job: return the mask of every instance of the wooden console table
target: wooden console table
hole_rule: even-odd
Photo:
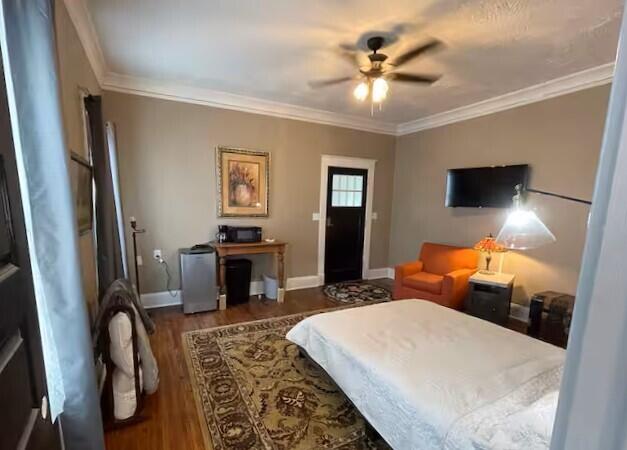
[[[258,254],[275,254],[277,265],[277,277],[278,285],[277,302],[281,304],[284,300],[284,279],[285,275],[284,266],[284,256],[287,243],[279,241],[269,242],[264,241],[251,243],[234,243],[230,242],[220,243],[214,241],[209,244],[215,249],[219,264],[219,274],[218,278],[219,294],[219,309],[222,310],[226,309],[226,257],[229,256]]]

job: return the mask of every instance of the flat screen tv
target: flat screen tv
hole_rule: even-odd
[[[512,207],[512,198],[515,194],[515,187],[518,183],[526,187],[529,170],[529,165],[512,165],[508,166],[500,166],[471,168],[449,169],[447,176],[446,207],[478,207],[507,208]]]

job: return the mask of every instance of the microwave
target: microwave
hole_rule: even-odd
[[[263,228],[259,227],[226,226],[226,241],[229,242],[237,243],[262,242],[262,229]]]

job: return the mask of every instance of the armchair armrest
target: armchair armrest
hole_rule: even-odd
[[[423,261],[415,261],[413,262],[406,263],[395,266],[395,280],[401,280],[406,277],[422,271],[423,267]]]
[[[468,281],[471,276],[476,272],[476,269],[459,269],[449,273],[444,276],[442,287],[442,291],[446,293],[457,292],[465,292],[468,287]]]

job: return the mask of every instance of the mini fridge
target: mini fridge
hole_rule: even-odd
[[[216,262],[215,251],[212,247],[206,246],[202,246],[197,248],[190,248],[180,249],[180,260],[181,294],[184,314],[188,314],[205,311],[216,310],[218,306],[218,291],[216,273]]]

